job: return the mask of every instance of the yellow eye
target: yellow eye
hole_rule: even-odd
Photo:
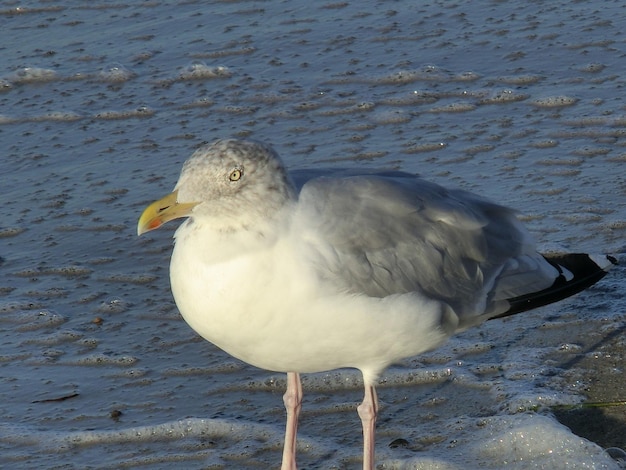
[[[233,169],[229,176],[230,181],[238,181],[243,175],[243,170],[241,169]]]

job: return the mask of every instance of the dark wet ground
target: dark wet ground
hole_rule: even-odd
[[[576,360],[576,367],[583,369],[587,385],[583,391],[587,399],[584,405],[570,408],[556,408],[552,411],[559,421],[567,426],[576,434],[597,443],[604,448],[617,447],[626,450],[626,378],[624,374],[624,367],[626,363],[626,349],[625,344],[626,328],[624,327],[615,332],[610,338],[606,338],[602,345],[597,350],[599,354],[594,357],[581,357]]]

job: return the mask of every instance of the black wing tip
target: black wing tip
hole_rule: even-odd
[[[618,264],[617,258],[608,254],[596,255],[592,255],[584,253],[549,253],[542,256],[560,271],[559,266],[571,271],[576,277],[588,273],[593,272],[599,269],[607,271],[613,266]]]
[[[500,318],[512,315],[563,300],[593,285],[605,276],[610,268],[618,264],[618,260],[612,255],[591,255],[583,253],[560,253],[558,254],[547,254],[543,255],[546,260],[559,271],[559,275],[551,287],[540,291],[509,299],[510,308],[505,312],[492,318]]]
[[[611,255],[605,255],[606,259],[611,263],[611,266],[609,266],[609,270],[611,267],[619,264],[618,259]]]

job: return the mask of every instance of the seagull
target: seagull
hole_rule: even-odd
[[[489,319],[505,317],[569,297],[599,281],[616,261],[612,256],[579,254],[538,254],[532,239],[512,210],[466,191],[446,188],[404,172],[360,173],[348,170],[334,175],[289,173],[278,155],[268,144],[226,138],[198,148],[185,163],[173,192],[148,206],[138,220],[138,235],[156,229],[172,219],[187,218],[176,231],[170,269],[171,290],[181,315],[199,335],[236,358],[262,369],[287,373],[287,388],[283,398],[287,419],[281,470],[296,470],[296,436],[303,395],[300,374],[355,367],[362,372],[365,394],[357,410],[364,431],[363,470],[374,469],[375,428],[378,406],[375,384],[383,370],[393,363],[438,347],[450,336]]]

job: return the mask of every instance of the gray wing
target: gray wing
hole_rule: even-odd
[[[451,190],[409,175],[389,176],[371,175],[339,178],[316,178],[304,184],[300,193],[296,220],[302,233],[305,249],[319,276],[345,291],[379,297],[416,291],[449,304],[469,325],[473,316],[496,316],[509,308],[508,299],[550,287],[559,273],[536,252],[530,236],[511,210],[464,191]]]

